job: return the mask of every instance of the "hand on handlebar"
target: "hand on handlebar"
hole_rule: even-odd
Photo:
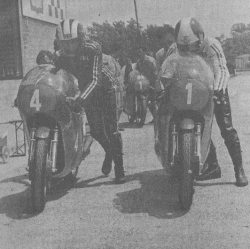
[[[217,90],[214,90],[214,94],[213,98],[215,103],[219,104],[220,103],[220,99],[221,91]]]
[[[70,107],[72,111],[76,113],[80,113],[83,109],[83,100],[79,97],[76,99],[69,97],[68,98],[67,96],[66,101]]]

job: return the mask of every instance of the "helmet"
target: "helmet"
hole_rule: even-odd
[[[177,45],[178,49],[182,51],[186,51],[195,52],[200,49],[202,41],[203,41],[204,37],[204,31],[201,25],[195,18],[189,18],[184,18],[177,23],[175,29],[175,38]]]
[[[58,25],[56,29],[56,41],[58,44],[60,50],[67,56],[73,56],[77,55],[78,49],[80,43],[78,42],[85,40],[85,37],[83,25],[77,20],[73,19],[66,19],[61,22]]]

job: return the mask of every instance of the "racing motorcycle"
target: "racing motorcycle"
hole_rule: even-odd
[[[157,156],[166,172],[179,180],[179,202],[182,209],[189,210],[192,204],[194,189],[193,185],[195,180],[200,173],[206,160],[210,147],[214,109],[213,94],[213,88],[214,78],[211,69],[201,57],[192,55],[188,56],[179,56],[176,60],[176,68],[174,76],[171,80],[172,84],[167,84],[163,74],[161,80],[165,88],[165,94],[159,106],[157,120],[155,126],[155,151]]]
[[[83,115],[73,111],[72,102],[78,87],[74,77],[65,71],[56,69],[53,65],[46,64],[42,64],[30,70],[23,79],[19,87],[17,98],[17,106],[24,124],[26,136],[29,142],[29,153],[28,162],[29,178],[31,181],[31,200],[35,211],[40,212],[44,210],[46,203],[46,197],[53,183],[52,179],[62,179],[66,177],[76,177],[80,163],[88,155],[93,139],[86,131],[86,123]]]
[[[142,127],[145,123],[147,113],[148,101],[149,89],[150,85],[148,79],[147,81],[146,77],[141,74],[137,70],[133,70],[130,74],[129,76],[130,82],[130,86],[128,87],[130,90],[129,92],[128,90],[124,100],[124,112],[128,115],[129,119],[129,123],[132,124],[135,122],[140,127]]]

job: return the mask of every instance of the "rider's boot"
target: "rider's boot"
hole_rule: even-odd
[[[211,141],[209,154],[208,155],[206,163],[204,165],[200,175],[196,178],[197,181],[201,181],[214,179],[221,178],[221,171],[220,167],[218,163],[215,146],[214,145],[212,141]]]
[[[101,144],[105,151],[105,158],[103,162],[102,168],[101,170],[103,174],[107,176],[111,171],[112,167],[112,163],[113,159],[112,154],[111,145],[109,140],[105,140],[105,141],[101,143]]]
[[[120,133],[118,132],[111,134],[111,138],[110,138],[112,149],[113,159],[115,166],[114,165],[115,175],[115,182],[118,184],[124,183],[126,182],[125,173],[124,175],[123,157],[123,151],[122,138]]]
[[[247,186],[248,184],[248,180],[246,176],[243,168],[241,151],[240,142],[238,138],[237,137],[236,141],[230,142],[225,142],[225,144],[227,147],[231,158],[233,162],[236,180],[236,186],[241,187]]]

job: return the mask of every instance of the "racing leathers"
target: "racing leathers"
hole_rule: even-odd
[[[226,61],[224,53],[220,43],[217,39],[210,37],[205,37],[204,42],[204,48],[200,55],[210,66],[214,75],[215,80],[214,83],[214,91],[215,105],[214,109],[215,117],[225,144],[228,150],[230,156],[233,162],[237,186],[245,186],[249,183],[243,169],[242,160],[241,148],[239,138],[237,132],[233,126],[232,121],[231,109],[230,104],[228,93],[228,82],[230,76],[226,65]],[[220,170],[217,159],[215,147],[212,141],[207,161],[207,165],[205,165],[203,173],[197,180],[205,180],[213,178],[220,177]],[[164,62],[161,69],[161,74],[168,68],[169,62],[171,59],[169,56]],[[171,54],[179,52],[175,43],[168,49],[172,51]]]
[[[149,103],[148,107],[154,119],[155,117],[156,111],[154,102],[156,97],[157,80],[156,63],[154,58],[150,56],[145,55],[143,60],[139,59],[136,64],[135,66],[135,70],[138,70],[142,75],[146,77],[150,84],[149,95],[149,99],[150,103]]]
[[[65,70],[73,74],[78,79],[79,88],[81,92],[76,101],[80,106],[84,107],[90,128],[91,135],[100,143],[106,153],[102,168],[102,172],[106,175],[110,174],[113,159],[115,166],[115,171],[116,181],[124,177],[122,142],[121,134],[118,132],[117,125],[117,117],[116,113],[117,109],[115,91],[115,81],[111,73],[107,68],[103,66],[101,46],[96,42],[88,40],[81,43],[81,47],[77,56],[73,57],[68,57],[63,54],[56,59],[56,66]]]

